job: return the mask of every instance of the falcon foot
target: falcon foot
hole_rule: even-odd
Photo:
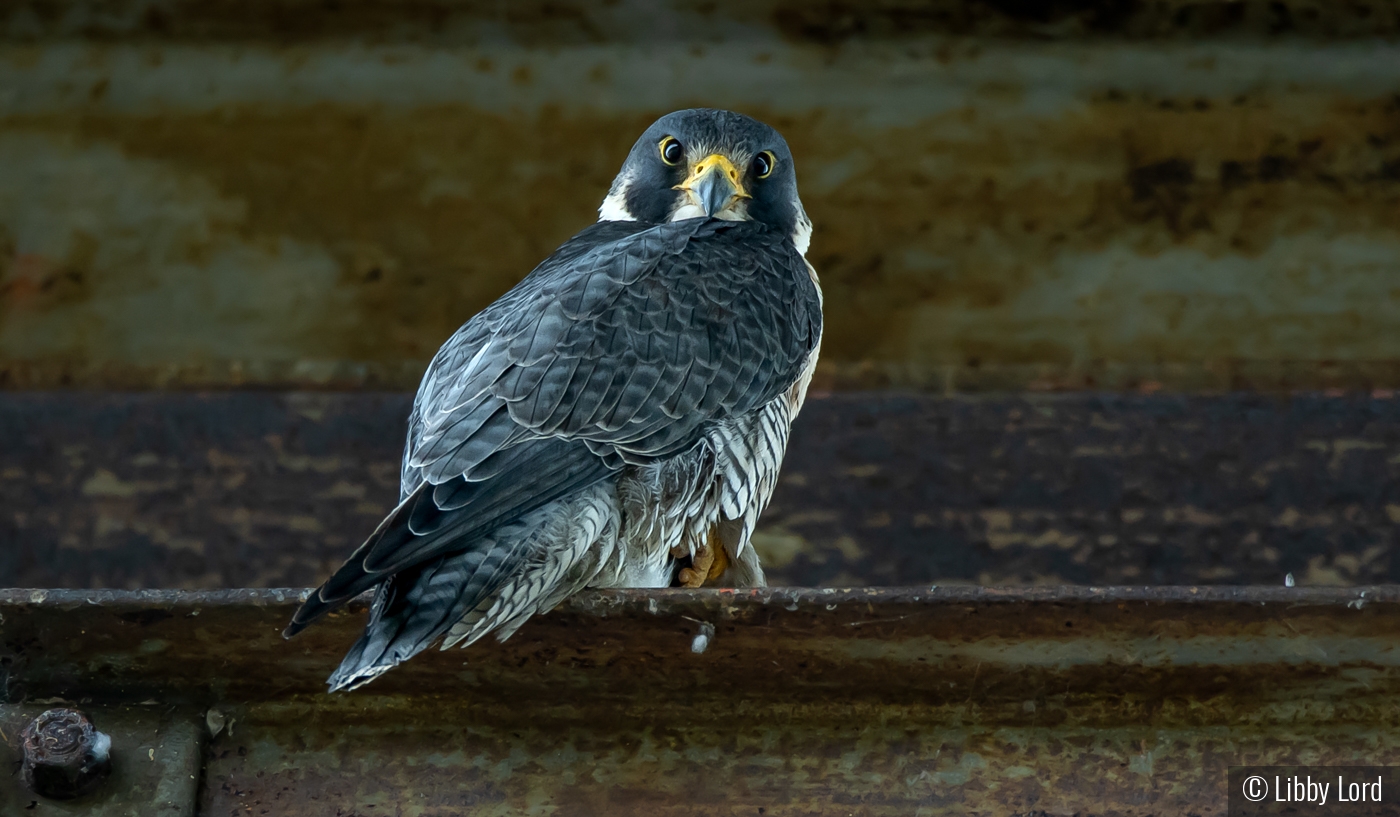
[[[691,566],[682,569],[679,573],[678,578],[681,586],[688,588],[697,588],[721,576],[729,566],[729,559],[723,545],[713,533],[708,538],[707,544],[696,551],[691,560]]]

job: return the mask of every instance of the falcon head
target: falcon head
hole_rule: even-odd
[[[799,199],[791,153],[783,137],[773,128],[742,114],[716,109],[690,109],[667,114],[649,127],[635,143],[599,210],[601,221],[633,221],[656,224],[692,218],[757,221],[792,237],[799,251],[805,253],[812,228]]]

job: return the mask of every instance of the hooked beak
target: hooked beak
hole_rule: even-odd
[[[719,217],[741,199],[751,198],[742,185],[739,171],[727,157],[720,154],[711,154],[696,164],[687,180],[675,188],[687,192],[693,204],[698,205],[708,217]]]

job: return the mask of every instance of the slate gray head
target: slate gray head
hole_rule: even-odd
[[[794,164],[787,143],[776,130],[748,116],[724,110],[693,109],[674,112],[657,120],[638,138],[600,208],[600,220],[662,223],[690,218],[758,221],[781,233],[791,236],[800,253],[806,250],[812,227],[798,196]]]

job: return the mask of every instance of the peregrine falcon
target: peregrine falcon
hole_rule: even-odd
[[[299,609],[284,633],[288,638],[365,590],[376,589],[366,630],[328,681],[332,691],[356,688],[439,641],[442,649],[472,643],[490,632],[503,641],[528,619],[586,587],[763,586],[766,579],[749,537],[774,489],[792,423],[803,404],[820,348],[823,303],[816,273],[805,258],[812,227],[799,198],[791,152],[779,132],[745,115],[698,108],[664,115],[637,139],[599,210],[600,220],[563,244],[508,293],[469,320],[440,348],[423,377],[411,412],[401,470],[401,502],[350,557]]]

